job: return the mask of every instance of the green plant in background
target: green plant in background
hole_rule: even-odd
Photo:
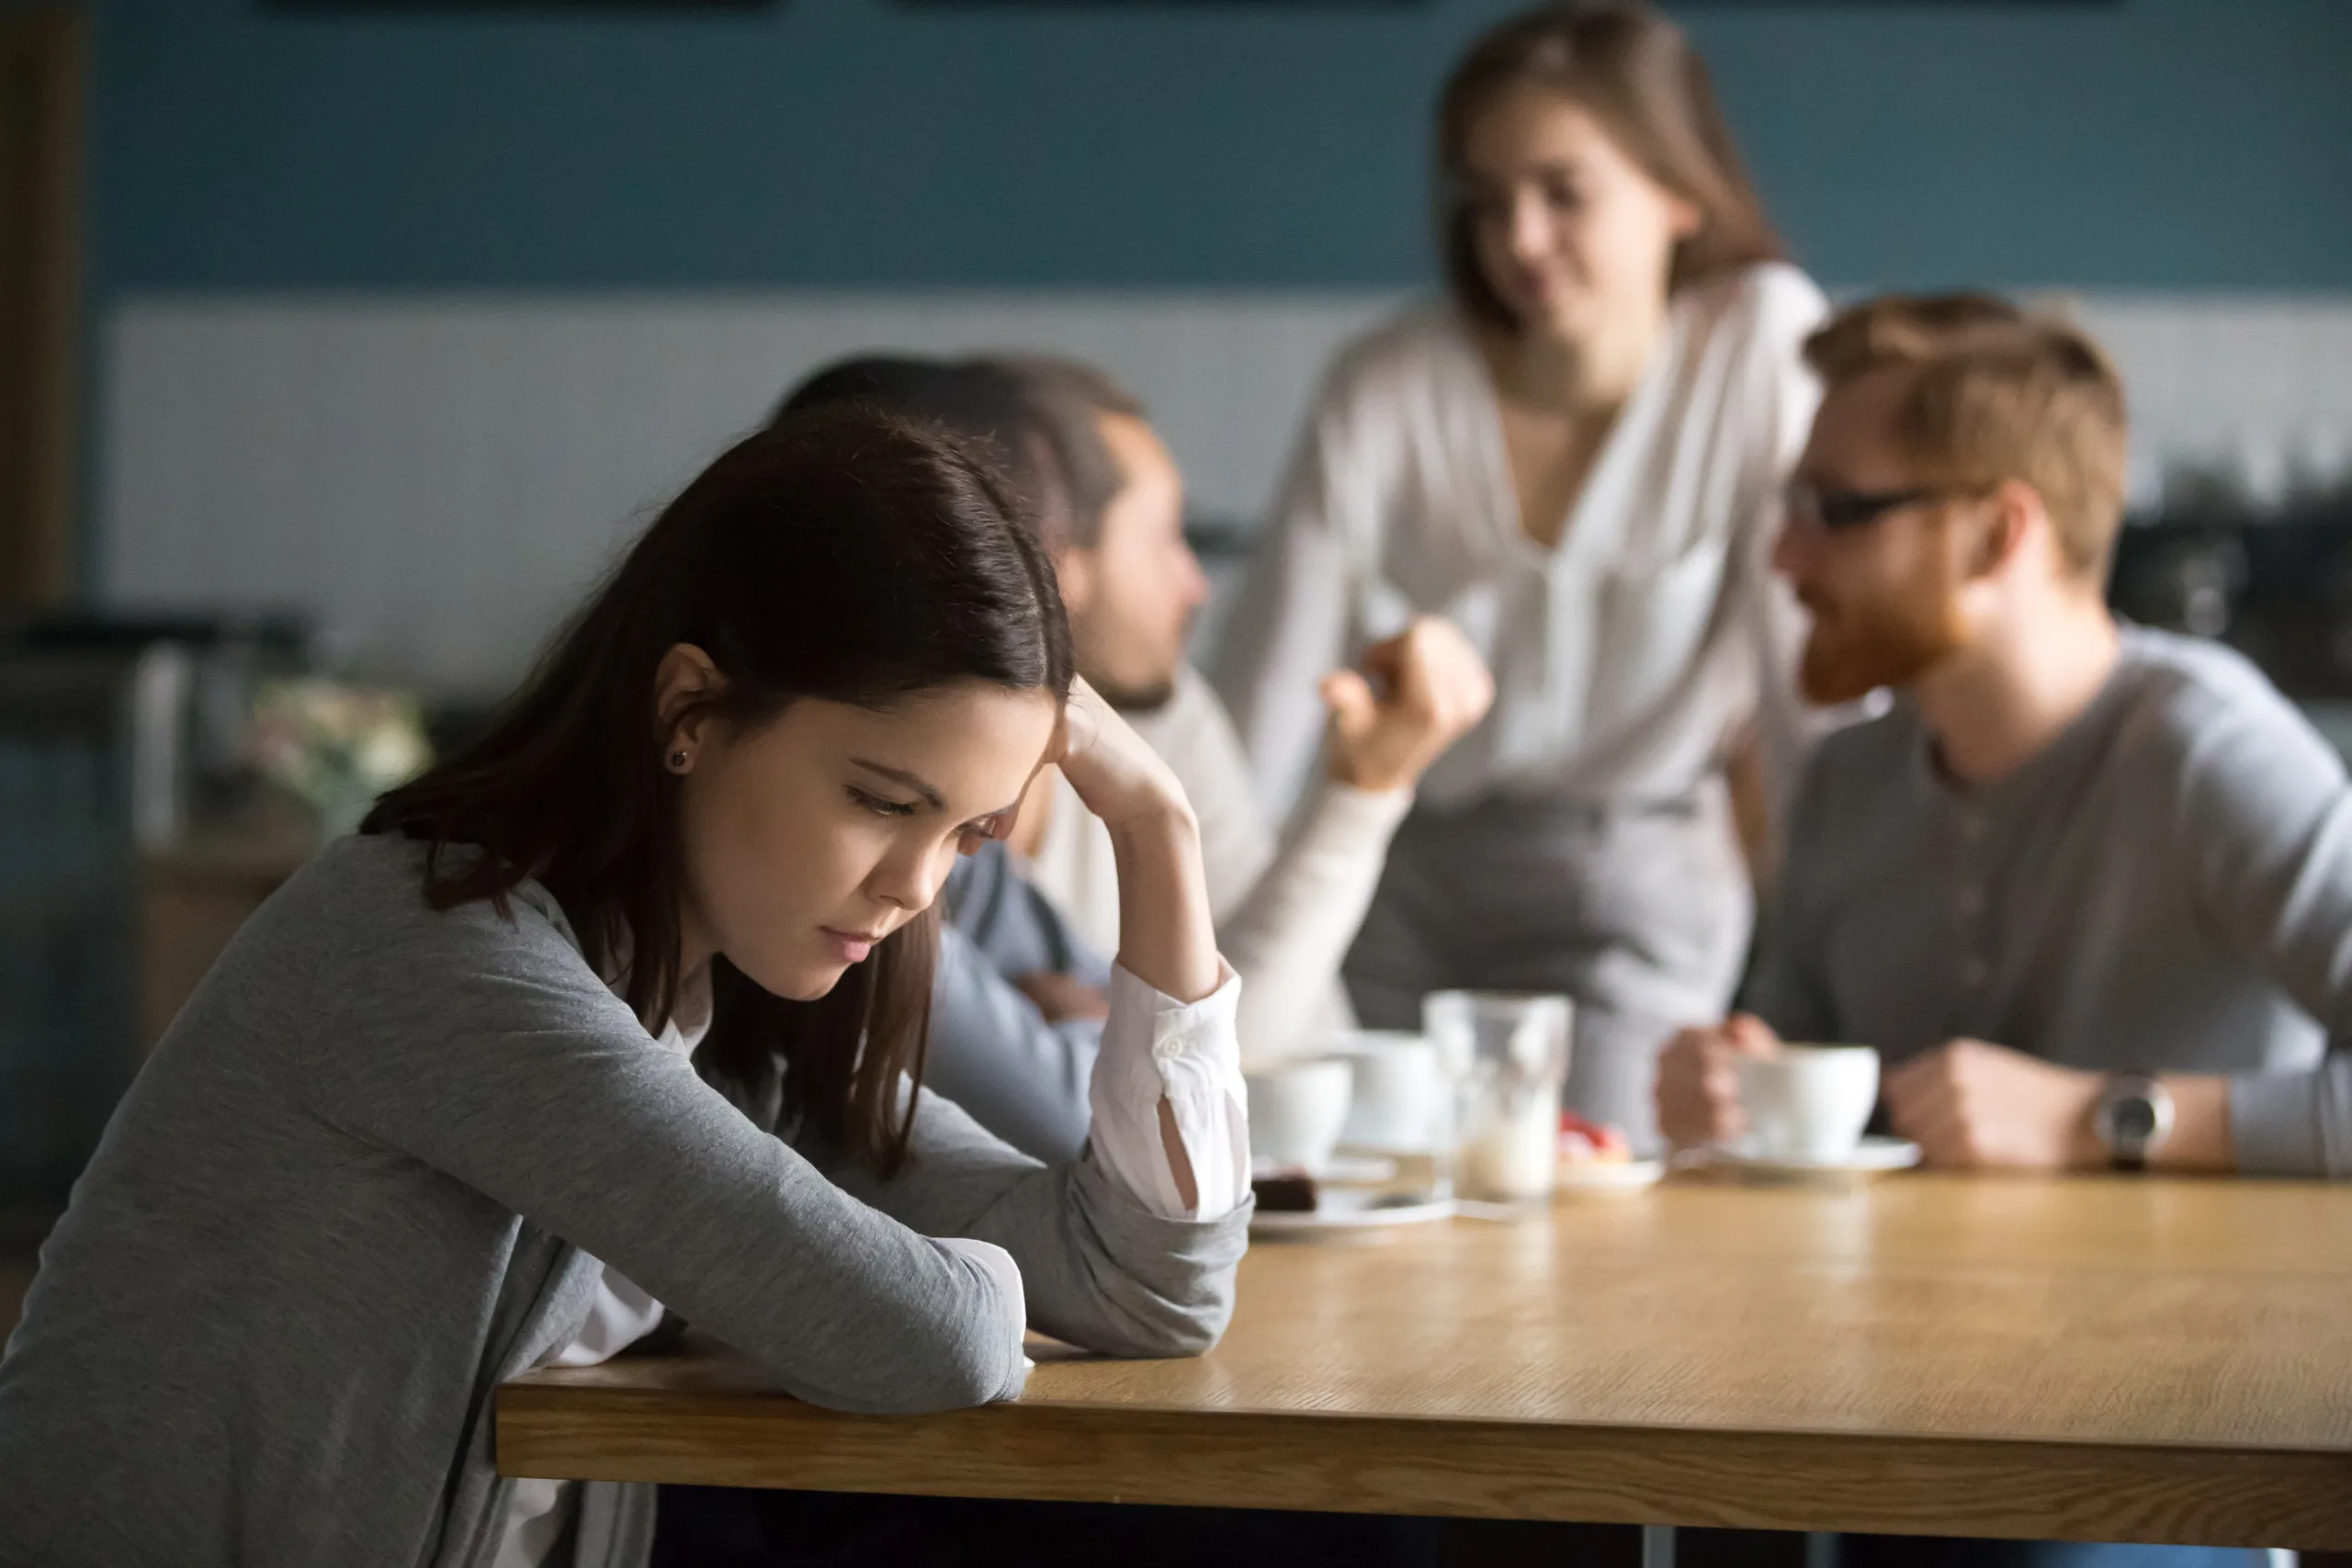
[[[432,761],[419,705],[413,693],[359,686],[317,677],[267,682],[256,688],[250,737],[253,758],[262,773],[315,807],[328,838],[353,831],[379,795],[419,774]]]

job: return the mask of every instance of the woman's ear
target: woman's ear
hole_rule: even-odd
[[[656,733],[661,737],[666,762],[673,772],[688,772],[704,739],[714,701],[726,689],[726,679],[705,651],[690,643],[677,643],[664,655],[656,671]]]

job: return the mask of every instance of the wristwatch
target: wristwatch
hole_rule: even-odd
[[[2100,1092],[2093,1115],[2093,1131],[2107,1152],[2111,1169],[2135,1173],[2146,1170],[2149,1157],[2164,1145],[2175,1126],[2175,1105],[2172,1096],[2154,1077],[2142,1073],[2118,1073],[2109,1077]]]

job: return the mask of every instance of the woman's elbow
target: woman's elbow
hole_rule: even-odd
[[[1022,1346],[1025,1325],[992,1299],[972,1303],[970,1311],[933,1325],[932,1341],[923,1359],[924,1409],[966,1408],[1015,1397],[1024,1383],[1027,1363]]]
[[[1189,1359],[1204,1355],[1218,1344],[1230,1318],[1229,1305],[1212,1319],[1191,1317],[1179,1319],[1163,1337],[1157,1355],[1168,1359]]]
[[[972,1359],[944,1366],[931,1375],[897,1391],[886,1401],[868,1407],[873,1414],[917,1415],[971,1408],[1018,1397],[1025,1382],[1025,1370],[1018,1361],[1008,1369],[1000,1359]]]
[[[1016,1398],[1025,1384],[1028,1364],[1017,1332],[1009,1349],[976,1344],[951,1357],[942,1380],[942,1391],[946,1396],[944,1408],[964,1408]]]
[[[1086,1348],[1120,1358],[1142,1359],[1189,1359],[1204,1355],[1216,1346],[1231,1318],[1234,1304],[1230,1276],[1224,1280],[1183,1300],[1157,1299],[1145,1305],[1121,1313],[1114,1322],[1101,1325],[1094,1334],[1081,1337]]]
[[[981,1344],[976,1336],[969,1343],[930,1348],[923,1353],[905,1356],[873,1379],[802,1393],[811,1403],[853,1414],[883,1415],[919,1415],[974,1407],[1017,1396],[1025,1380],[1025,1365],[1017,1351],[1009,1359],[1001,1349]]]
[[[877,1315],[855,1353],[835,1361],[794,1393],[814,1404],[855,1414],[913,1415],[971,1407],[1016,1396],[1025,1381],[1026,1361],[1022,1350],[1023,1327],[1001,1301],[978,1293],[953,1312]],[[886,1315],[897,1315],[895,1325],[881,1326]]]

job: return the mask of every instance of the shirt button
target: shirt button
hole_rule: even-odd
[[[1959,829],[1962,838],[1973,842],[1980,840],[1984,836],[1985,823],[1981,814],[1971,811],[1962,814],[1959,819]]]
[[[1981,912],[1984,907],[1984,896],[1981,889],[1973,885],[1964,885],[1959,888],[1956,896],[1958,908],[1963,917],[1974,917]]]
[[[1986,964],[1981,958],[1970,957],[1962,965],[1962,976],[1967,986],[1973,988],[1984,986],[1989,972]]]
[[[1179,1038],[1170,1037],[1157,1041],[1152,1047],[1152,1054],[1155,1058],[1161,1061],[1174,1060],[1184,1054],[1182,1042]]]

